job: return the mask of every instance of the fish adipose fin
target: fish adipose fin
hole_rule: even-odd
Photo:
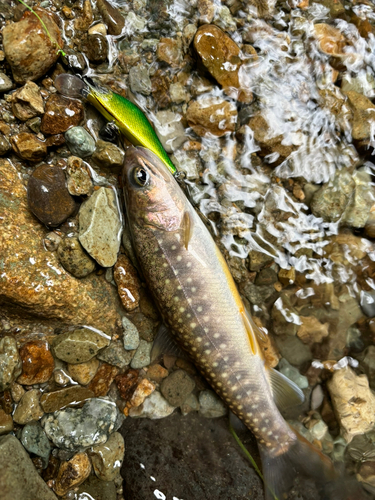
[[[344,478],[336,471],[330,459],[320,452],[310,443],[296,432],[296,440],[288,445],[286,451],[274,455],[263,445],[259,446],[262,463],[263,474],[265,486],[265,500],[287,500],[293,498],[321,500],[364,500],[368,498],[359,484],[351,478]]]
[[[172,335],[165,325],[162,325],[159,329],[155,339],[153,345],[151,353],[151,363],[152,363],[161,358],[165,354],[178,357],[184,359],[190,359],[185,351],[177,344]]]
[[[302,404],[304,401],[304,395],[301,389],[292,381],[281,373],[271,368],[267,368],[266,373],[267,373],[270,385],[275,403],[279,410],[282,411],[288,408]]]

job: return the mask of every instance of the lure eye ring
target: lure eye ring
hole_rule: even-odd
[[[132,170],[132,179],[136,186],[139,187],[146,187],[149,182],[150,177],[149,174],[146,169],[140,166],[137,167]]]

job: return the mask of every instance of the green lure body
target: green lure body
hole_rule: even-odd
[[[150,150],[161,159],[171,172],[172,174],[176,174],[176,168],[173,164],[152,127],[143,112],[134,104],[127,99],[113,92],[106,89],[96,88],[89,84],[89,92],[87,96],[87,100],[96,107],[97,110],[108,120],[114,122],[124,136],[135,146],[142,146]]]

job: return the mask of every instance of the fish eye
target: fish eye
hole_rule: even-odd
[[[134,169],[133,174],[133,179],[135,183],[139,186],[143,187],[147,185],[149,180],[149,175],[147,171],[143,168],[142,167],[138,167]]]

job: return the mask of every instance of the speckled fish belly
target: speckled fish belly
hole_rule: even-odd
[[[173,178],[161,162],[150,152],[142,148],[132,148],[127,152],[124,170],[124,185],[127,213],[135,249],[147,282],[166,323],[181,346],[189,353],[201,372],[229,407],[257,437],[263,460],[265,476],[274,494],[283,494],[285,488],[283,475],[291,475],[278,467],[276,461],[292,452],[293,462],[306,459],[306,454],[315,454],[315,450],[301,441],[284,420],[277,407],[274,398],[282,400],[286,393],[300,395],[292,383],[277,372],[266,368],[257,339],[256,327],[245,309],[225,261],[205,226]],[[324,460],[320,455],[317,460],[319,474],[325,475]]]

